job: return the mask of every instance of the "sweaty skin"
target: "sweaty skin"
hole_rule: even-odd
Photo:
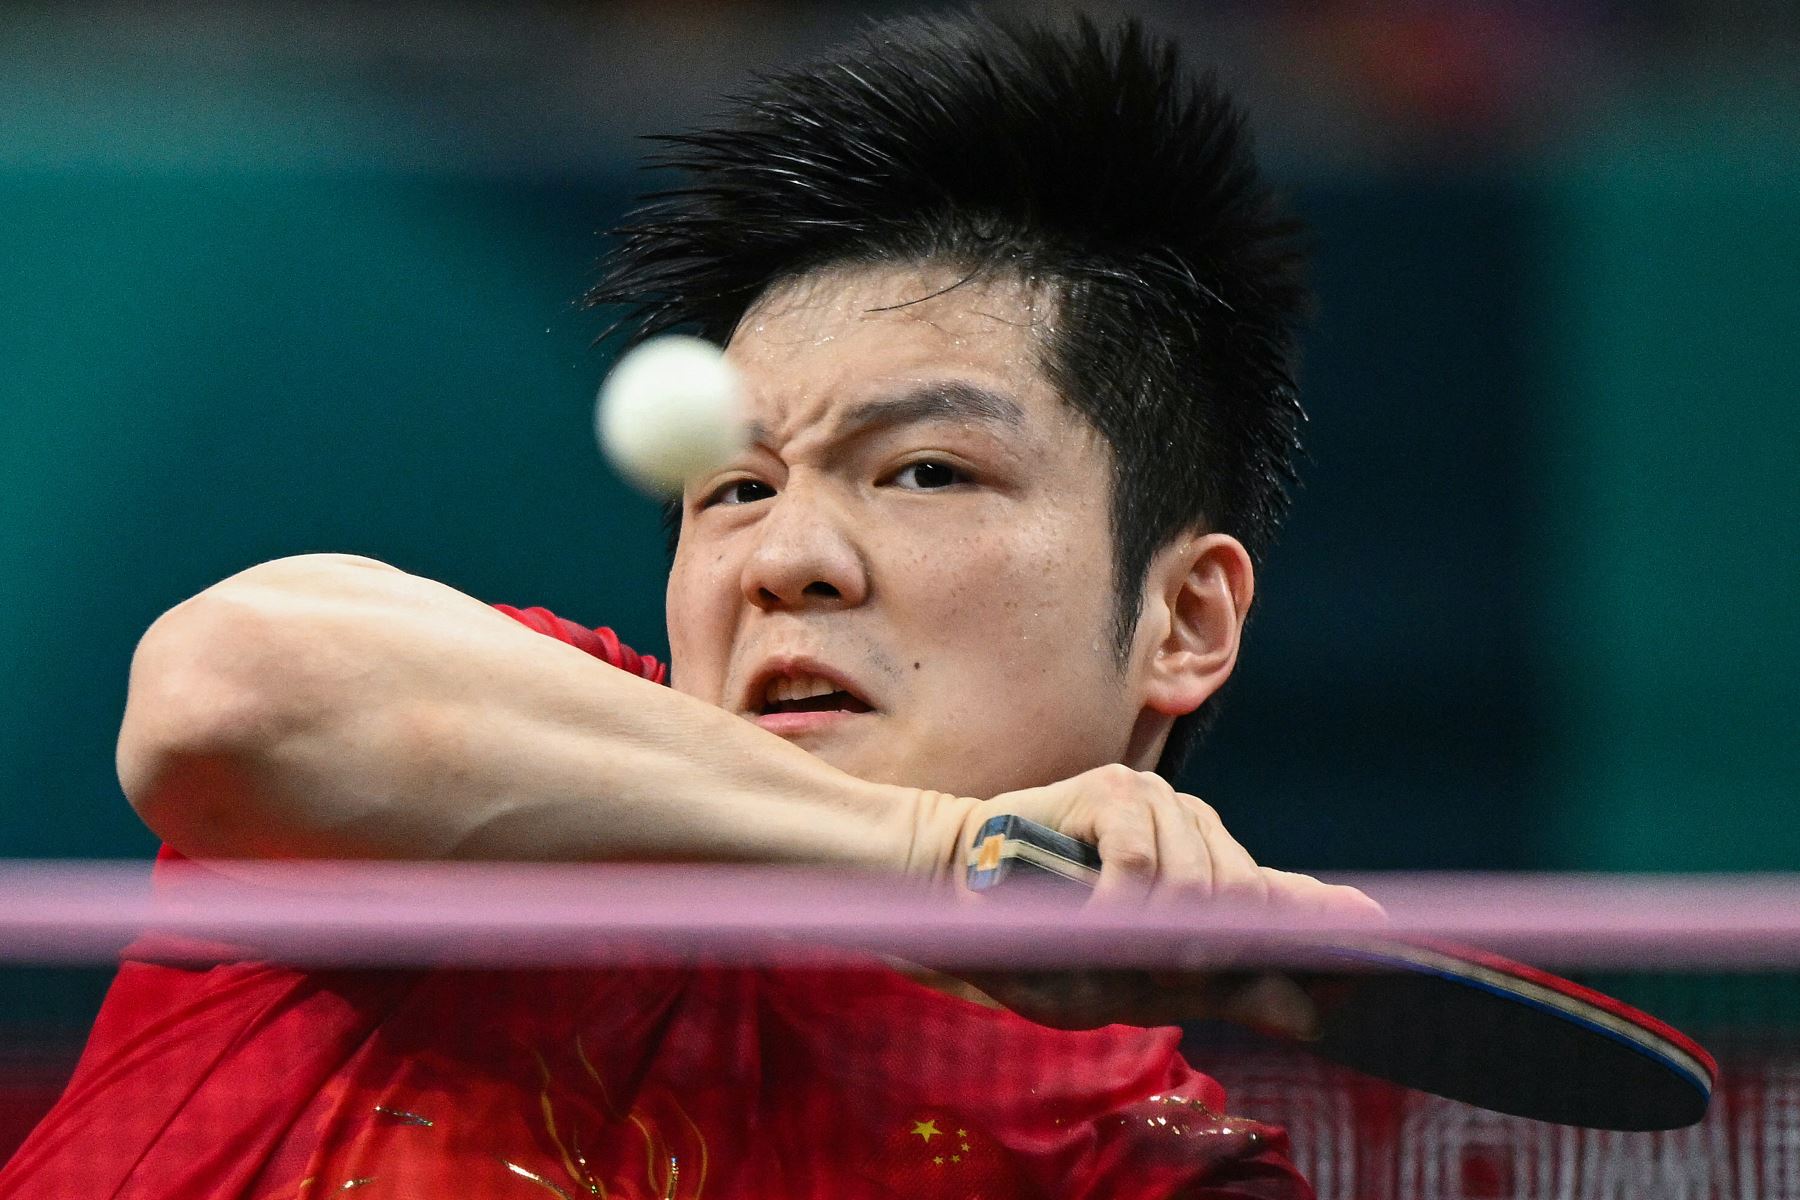
[[[1234,539],[1197,532],[1159,554],[1146,580],[1136,632],[1123,662],[1112,637],[1115,616],[1110,447],[1052,388],[1041,365],[1057,307],[1040,289],[1016,278],[967,281],[941,268],[829,271],[776,289],[745,316],[726,351],[744,378],[753,443],[733,462],[688,486],[667,600],[675,688],[748,719],[857,777],[982,797],[1060,781],[1106,763],[1122,764],[1083,793],[1113,787],[1140,799],[1117,806],[1151,816],[1128,833],[1093,811],[1083,831],[1137,874],[1109,869],[1103,892],[1187,889],[1340,900],[1333,890],[1260,869],[1205,805],[1142,773],[1155,764],[1172,718],[1196,708],[1231,672],[1253,585],[1248,556]],[[1185,989],[1093,980],[1101,997],[1152,996],[1191,1015],[1200,1007],[1304,1034],[1313,1018],[1310,1004],[1287,980],[1231,981],[1200,978]],[[981,985],[1039,1019],[1075,1019],[1065,978],[1047,992],[1024,979],[989,973]],[[794,680],[849,693],[834,709],[771,711],[771,680]],[[966,984],[925,973],[927,983],[967,995]],[[1094,1010],[1118,1019],[1125,1010],[1104,1000]]]
[[[857,777],[979,796],[1056,781],[1109,761],[1152,767],[1172,715],[1195,706],[1229,674],[1251,586],[1248,559],[1231,539],[1215,538],[1196,571],[1173,567],[1203,645],[1169,650],[1169,555],[1161,559],[1128,661],[1122,667],[1112,641],[1114,606],[1110,520],[1111,451],[1097,433],[1055,393],[1039,364],[1055,304],[1022,281],[968,281],[940,267],[831,272],[779,288],[746,314],[726,353],[743,374],[758,440],[738,460],[688,487],[667,601],[675,688],[755,720],[770,667],[796,658],[838,674],[872,711],[763,725]]]

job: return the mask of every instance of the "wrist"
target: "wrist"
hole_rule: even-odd
[[[908,817],[902,854],[903,870],[908,877],[928,884],[934,889],[959,890],[963,883],[966,846],[973,832],[981,802],[976,799],[928,789],[905,789],[908,794],[901,807]]]

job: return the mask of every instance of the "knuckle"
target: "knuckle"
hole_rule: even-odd
[[[1095,782],[1108,791],[1115,794],[1127,794],[1136,790],[1137,772],[1123,764],[1111,763],[1094,769],[1091,775]]]
[[[1136,783],[1140,790],[1161,799],[1175,799],[1180,795],[1166,779],[1152,771],[1137,772]]]
[[[1105,863],[1131,876],[1149,876],[1155,873],[1157,859],[1153,849],[1146,843],[1133,839],[1117,845],[1103,845],[1102,850]]]
[[[1203,822],[1209,825],[1223,826],[1222,819],[1215,808],[1200,798],[1184,793],[1178,793],[1178,798],[1183,807],[1194,814]]]

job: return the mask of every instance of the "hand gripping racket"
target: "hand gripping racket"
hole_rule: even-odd
[[[1373,938],[1322,948],[1322,968],[1292,975],[1320,1012],[1319,1036],[1297,1043],[1324,1057],[1376,1077],[1483,1108],[1545,1121],[1600,1129],[1657,1130],[1690,1125],[1705,1116],[1717,1075],[1716,1063],[1700,1045],[1659,1020],[1589,988],[1482,950]],[[968,885],[978,891],[1032,879],[1091,888],[1099,877],[1100,859],[1094,847],[1016,815],[986,821],[969,852]],[[1333,959],[1343,961],[1343,971],[1331,970]]]

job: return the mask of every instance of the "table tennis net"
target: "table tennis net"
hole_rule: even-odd
[[[1323,920],[1198,905],[1101,912],[1046,893],[981,906],[815,873],[659,869],[403,868],[276,871],[250,881],[207,878],[190,890],[152,889],[139,867],[0,867],[0,1162],[26,1148],[0,1175],[0,1196],[157,1194],[130,1172],[172,1152],[153,1135],[90,1121],[45,1153],[40,1126],[74,1075],[95,1114],[162,1106],[166,1071],[75,1074],[95,1021],[144,967],[188,979],[268,969],[305,982],[307,1003],[354,1009],[432,979],[442,1011],[467,1011],[459,996],[526,1014],[495,1037],[536,1037],[579,1053],[540,1052],[515,1101],[535,1125],[535,1158],[503,1148],[475,1153],[494,1173],[458,1178],[457,1196],[777,1195],[732,1178],[733,1131],[696,1143],[695,1106],[617,1106],[614,1124],[635,1138],[630,1169],[600,1153],[608,1107],[581,1108],[580,1089],[607,1074],[600,1046],[568,1039],[554,996],[589,995],[609,1045],[664,1036],[656,1020],[628,1011],[606,1028],[605,997],[625,979],[713,979],[720,1005],[773,1003],[721,980],[772,976],[850,1011],[872,979],[925,962],[951,980],[1027,979],[1042,994],[1198,978],[1305,977],[1342,968],[1336,951],[1369,933]],[[1182,1023],[1180,1055],[1225,1092],[1217,1112],[1185,1090],[1173,1108],[1122,1107],[1123,1119],[1285,1130],[1286,1152],[1320,1198],[1800,1197],[1800,886],[1784,880],[1394,877],[1356,880],[1390,908],[1384,942],[1480,947],[1553,972],[1661,1021],[1704,1048],[1710,1096],[1693,1122],[1658,1130],[1602,1129],[1508,1114],[1383,1081],[1296,1043],[1215,1019]],[[1059,1061],[1026,1061],[975,1031],[947,1048],[937,1010],[924,1003],[917,1024],[828,1029],[799,1056],[825,1070],[831,1038],[869,1079],[917,1080],[945,1070],[998,1089],[1030,1070],[1046,1094],[1077,1094],[1117,1066],[1106,1047],[1074,1041]],[[893,1111],[890,1135],[872,1142],[844,1194],[935,1195],[931,1175],[881,1176],[881,1156],[909,1155],[908,1172],[980,1166],[957,1196],[1058,1195],[1003,1168],[1018,1131],[978,1125],[976,1107],[961,1100],[938,1111]],[[356,1088],[343,1072],[309,1082],[269,1066],[209,1076],[238,1095],[209,1097],[222,1136],[209,1143],[188,1111],[189,1172],[216,1170],[220,1195],[443,1194],[393,1189],[381,1172],[289,1180],[252,1159],[274,1144],[225,1129],[287,1090]],[[366,1106],[398,1136],[450,1135],[452,1105],[441,1088],[422,1100]],[[107,1033],[114,1056],[142,1053],[163,1015],[140,994]],[[745,1097],[744,1110],[825,1105],[817,1121],[856,1124],[842,1088],[823,1100],[790,1083],[791,1094]],[[430,1021],[406,1053],[476,1062],[466,1045],[432,1046]],[[108,1161],[108,1143],[146,1141],[137,1166]],[[845,1153],[834,1143],[794,1178],[826,1175]],[[781,1039],[764,1032],[762,1078],[775,1079]],[[230,1060],[237,1042],[197,1039],[192,1052]],[[1407,1040],[1406,1016],[1373,1036]],[[1546,1097],[1565,1085],[1556,1070],[1542,1071]],[[204,1005],[180,1010],[183,1021],[208,1020]]]

